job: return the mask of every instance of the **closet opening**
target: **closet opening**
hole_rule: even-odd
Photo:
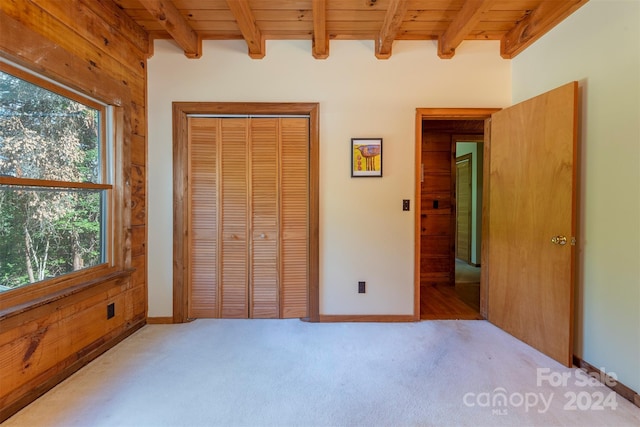
[[[297,317],[318,322],[318,104],[216,103],[174,103],[174,264],[179,264],[174,269],[174,323],[203,317],[226,318],[284,318]]]

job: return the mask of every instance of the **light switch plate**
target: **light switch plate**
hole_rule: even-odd
[[[402,207],[403,211],[410,211],[410,200],[408,199],[403,199]]]

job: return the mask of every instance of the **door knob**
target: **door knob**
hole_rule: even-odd
[[[262,239],[266,238],[266,236],[263,232],[259,237]]]
[[[559,245],[566,245],[567,241],[567,238],[564,236],[555,236],[551,238],[551,242],[554,244]]]

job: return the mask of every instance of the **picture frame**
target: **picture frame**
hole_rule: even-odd
[[[382,146],[383,138],[352,138],[350,146],[351,150],[351,177],[382,177],[383,155]]]

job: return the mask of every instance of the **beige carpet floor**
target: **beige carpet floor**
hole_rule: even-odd
[[[427,321],[412,323],[338,323],[314,324],[293,320],[198,320],[189,324],[146,326],[7,421],[3,427],[70,426],[387,426],[636,426],[640,425],[640,409],[603,386],[585,383],[583,372],[562,366],[485,321]],[[554,383],[553,378],[567,377],[565,383]]]

